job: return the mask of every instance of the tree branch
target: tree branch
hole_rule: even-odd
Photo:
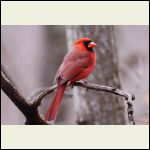
[[[136,97],[132,94],[130,94],[128,93],[123,91],[116,88],[102,85],[93,84],[87,81],[76,81],[78,82],[74,82],[73,86],[79,86],[87,89],[91,89],[99,91],[107,92],[112,93],[116,95],[122,96],[123,97],[127,100],[131,99],[134,100],[135,98]],[[47,87],[42,89],[40,94],[36,97],[33,103],[35,104],[33,105],[40,105],[41,100],[47,95],[54,91],[57,87],[56,83],[55,85],[51,86],[52,87]]]
[[[26,98],[22,96],[22,95],[17,89],[15,86],[4,73],[5,72],[1,71],[1,83],[2,89],[11,100],[19,109],[25,116],[26,118],[26,124],[49,124],[41,118],[38,112],[38,106],[40,106],[41,102],[44,97],[52,92],[57,88],[57,84],[54,85],[50,87],[47,87],[41,90],[40,94],[35,98],[34,98],[32,103],[28,103]],[[134,100],[135,98],[136,97],[132,94],[130,94],[116,88],[102,85],[93,84],[87,81],[78,81],[73,83],[73,86],[79,86],[84,88],[89,89],[100,91],[107,92],[124,97],[127,102],[127,106],[128,106],[127,110],[128,114],[129,122],[133,122],[133,124],[135,124],[133,114],[133,106],[131,102],[129,102],[129,99]]]
[[[43,98],[47,95],[54,91],[57,87],[57,85],[54,85],[50,87],[46,87],[45,89],[41,90],[41,93],[37,96],[33,102],[33,105],[38,106],[40,105]]]
[[[133,122],[131,123],[135,124],[133,114],[133,107],[132,102],[129,102],[129,100],[133,100],[132,101],[136,98],[135,97],[133,94],[129,94],[129,93],[123,91],[116,88],[102,85],[93,84],[87,81],[78,81],[73,83],[73,86],[79,86],[84,88],[89,89],[100,91],[107,92],[117,95],[124,97],[127,102],[128,109],[127,107],[127,109],[129,122]],[[54,85],[50,87],[46,87],[45,89],[41,90],[41,92],[35,99],[33,103],[33,105],[39,106],[40,105],[43,98],[47,95],[54,91],[57,87],[56,83],[55,85]]]
[[[4,72],[5,71],[1,71],[1,87],[4,92],[10,99],[18,108],[24,115],[26,117],[26,121],[25,124],[46,124],[48,123],[44,121],[40,116],[38,112],[38,108],[33,105],[27,102],[28,100],[19,92],[21,91],[18,91],[16,87]]]
[[[93,84],[89,82],[85,81],[78,81],[77,83],[76,81],[74,85],[76,86],[80,86],[88,89],[93,89],[94,90],[107,92],[112,93],[116,95],[118,95],[124,97],[125,97],[126,101],[127,100],[131,98],[133,101],[135,98],[136,97],[132,94],[130,94],[126,92],[120,90],[116,88],[102,85]]]

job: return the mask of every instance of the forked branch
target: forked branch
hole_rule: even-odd
[[[38,108],[33,105],[29,103],[28,102],[28,101],[21,93],[12,82],[6,74],[2,71],[1,72],[1,87],[4,92],[17,107],[24,115],[26,117],[26,121],[25,124],[47,124],[40,116],[38,112]]]
[[[26,120],[26,124],[49,124],[41,118],[38,112],[38,106],[40,106],[42,99],[47,95],[54,91],[57,87],[57,85],[54,85],[50,87],[43,88],[43,90],[41,90],[39,95],[34,98],[32,103],[28,103],[26,98],[22,96],[22,95],[17,89],[15,86],[4,73],[4,72],[1,71],[1,81],[2,89],[5,93],[10,99],[20,110],[25,116],[27,121]],[[133,114],[133,106],[131,101],[128,100],[134,100],[135,98],[135,96],[133,95],[113,87],[106,86],[102,85],[93,84],[89,82],[85,81],[78,81],[74,83],[73,86],[79,86],[84,88],[89,89],[100,91],[107,92],[124,97],[127,102],[127,106],[128,106],[127,110],[128,114],[129,122],[131,122],[134,124],[135,124]]]

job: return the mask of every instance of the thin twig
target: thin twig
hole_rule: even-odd
[[[116,88],[102,85],[93,84],[89,82],[85,81],[86,82],[82,81],[78,81],[77,83],[76,81],[74,85],[76,86],[80,86],[83,87],[87,89],[93,89],[94,90],[107,92],[112,93],[116,95],[120,95],[119,96],[125,97],[126,101],[127,100],[131,98],[133,101],[135,98],[136,97],[132,94],[130,94],[128,93],[123,91]]]
[[[47,87],[41,91],[41,93],[37,96],[33,102],[33,105],[38,106],[40,105],[43,98],[47,95],[54,91],[57,87],[57,85],[54,85],[50,87]]]
[[[74,82],[73,86],[79,86],[87,89],[91,89],[99,91],[107,92],[112,93],[116,95],[118,95],[124,97],[125,97],[126,101],[127,100],[131,98],[133,101],[135,98],[136,97],[132,94],[130,94],[128,93],[123,91],[116,88],[102,85],[93,84],[87,81],[76,81],[78,82]],[[57,88],[57,85],[56,84],[54,85],[53,86],[44,88],[41,92],[35,99],[33,103],[39,105],[40,105],[41,100],[47,95]]]
[[[134,112],[133,108],[133,104],[132,103],[128,101],[127,103],[128,107],[127,109],[129,122],[132,122],[133,124],[134,126],[135,124],[133,113]]]

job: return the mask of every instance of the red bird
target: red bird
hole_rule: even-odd
[[[45,120],[48,121],[50,121],[55,120],[55,119],[57,115],[60,103],[64,93],[66,87],[68,83],[72,83],[79,80],[86,78],[92,71],[95,65],[96,60],[96,56],[93,50],[93,48],[97,45],[88,38],[81,38],[76,42],[71,51],[68,52],[64,58],[63,62],[62,63],[59,68],[55,77],[55,81],[58,85],[58,86],[54,95],[51,103],[47,112],[45,116]]]

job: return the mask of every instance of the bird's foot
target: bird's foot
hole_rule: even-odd
[[[69,87],[73,88],[74,84],[74,82],[69,82],[68,85]]]
[[[81,80],[82,83],[88,85],[89,82],[88,81],[84,79],[85,80]],[[88,87],[87,86],[86,91],[88,91]]]
[[[85,80],[81,80],[83,83],[88,84],[88,81],[84,79]]]

